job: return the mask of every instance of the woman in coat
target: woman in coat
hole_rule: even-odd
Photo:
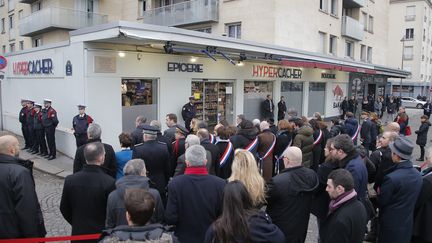
[[[239,181],[232,181],[226,185],[224,190],[223,207],[222,215],[211,225],[207,231],[205,238],[205,243],[209,243],[244,242],[262,242],[283,243],[285,242],[285,238],[282,232],[277,226],[273,224],[269,216],[264,212],[256,208],[245,186]]]
[[[431,124],[428,119],[428,117],[427,115],[423,115],[422,117],[421,115],[421,124],[419,128],[420,129],[414,132],[417,134],[417,138],[416,142],[420,147],[421,154],[417,161],[422,161],[424,160],[425,148],[424,148],[426,144],[427,140],[427,136],[429,128],[430,125],[431,127]]]

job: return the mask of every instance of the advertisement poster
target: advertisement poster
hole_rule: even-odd
[[[346,95],[347,97],[347,83],[333,83],[332,86],[332,107],[330,116],[335,116],[340,114],[340,109],[341,103],[343,100]]]

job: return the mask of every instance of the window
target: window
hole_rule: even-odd
[[[367,47],[367,62],[372,63],[372,47]]]
[[[345,56],[348,57],[352,58],[353,60],[354,56],[354,43],[349,41],[346,42],[346,46],[345,50],[346,48]]]
[[[326,33],[320,32],[319,33],[319,43],[318,52],[325,53],[326,51]]]
[[[370,33],[373,33],[373,27],[374,19],[373,17],[369,15],[368,30]]]
[[[338,16],[338,0],[329,0],[331,1],[330,12],[332,15],[337,16]]]
[[[363,21],[364,31],[367,31],[367,29],[368,23],[367,25],[368,20],[367,13],[363,12],[362,13],[362,17]]]
[[[195,31],[197,31],[207,33],[211,33],[212,32],[211,27],[207,27],[203,28],[195,29]]]
[[[9,18],[9,29],[13,29],[14,27],[14,20],[13,15],[10,15]]]
[[[8,10],[9,12],[14,10],[15,6],[15,0],[8,0]]]
[[[19,44],[19,50],[24,50],[24,41],[20,41]]]
[[[32,47],[37,47],[42,46],[42,38],[38,37],[36,37],[32,39]]]
[[[37,11],[41,10],[42,6],[41,1],[38,1],[32,4],[31,5],[31,11],[32,13]]]
[[[425,57],[426,56],[422,55],[422,61],[424,61]]]
[[[411,21],[415,20],[415,6],[408,6],[406,7],[406,11],[405,20],[407,21]]]
[[[239,23],[235,24],[231,24],[227,25],[228,32],[228,36],[234,38],[241,39],[241,24]]]
[[[2,53],[6,53],[6,45],[3,45],[2,48]]]
[[[146,10],[146,0],[139,0],[139,16],[143,16]]]
[[[329,54],[331,54],[336,55],[337,53],[337,37],[332,35],[330,35],[329,42]]]
[[[423,29],[423,41],[425,41],[426,37],[426,31],[427,30]]]
[[[4,0],[0,0],[0,7],[5,5],[3,4],[5,3]]]
[[[320,8],[319,6],[320,10],[321,10],[325,12],[329,11],[328,10],[328,0],[320,0]]]
[[[414,29],[412,28],[408,28],[407,30],[406,28],[405,39],[406,40],[412,40],[414,37]]]
[[[413,46],[405,46],[404,48],[403,59],[408,60],[412,60],[413,58]]]
[[[367,49],[365,45],[361,45],[360,60],[362,61],[366,61],[366,49]]]
[[[21,19],[24,17],[23,14],[23,10],[20,10],[18,13],[18,18]]]
[[[10,46],[10,52],[15,52],[15,43],[11,43]]]
[[[5,32],[5,18],[2,18],[1,21],[1,33],[4,34]]]

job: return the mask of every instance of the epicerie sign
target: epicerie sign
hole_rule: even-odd
[[[252,76],[257,77],[279,78],[283,78],[300,79],[302,78],[302,70],[300,69],[287,68],[277,67],[258,65],[254,65],[253,68],[252,72]]]
[[[176,72],[174,71],[183,72],[190,72],[203,73],[203,64],[199,64],[183,63],[172,62],[168,62],[168,71],[171,72]]]
[[[22,75],[43,74],[52,74],[53,72],[53,63],[52,59],[49,58],[45,59],[26,61],[14,62],[13,65],[13,74],[16,75]]]

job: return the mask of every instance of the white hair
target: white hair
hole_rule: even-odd
[[[254,126],[259,126],[261,122],[259,119],[253,119],[252,122]]]
[[[201,166],[205,165],[206,157],[206,151],[203,146],[199,145],[194,145],[189,147],[186,149],[185,156],[185,160],[190,163],[190,166],[195,167]]]
[[[146,170],[145,164],[143,160],[141,159],[132,159],[127,162],[123,169],[123,172],[125,176],[130,175],[138,175],[145,174]]]
[[[198,136],[196,135],[190,134],[192,135],[188,135],[185,140],[185,144],[186,143],[190,146],[188,147],[195,145],[200,145],[200,140]]]
[[[260,130],[263,131],[270,128],[270,126],[268,122],[266,121],[262,121],[260,124]]]

